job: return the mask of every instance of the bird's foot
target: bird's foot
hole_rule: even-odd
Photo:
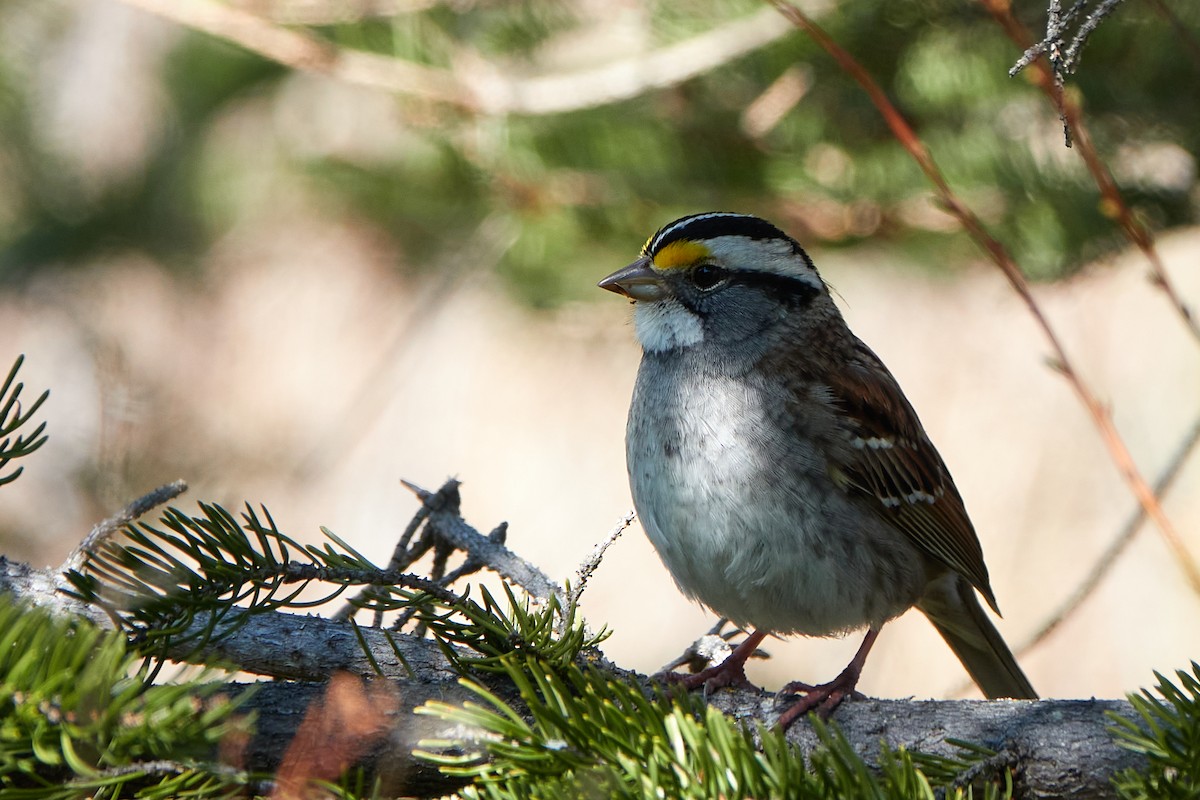
[[[659,679],[669,683],[681,684],[690,691],[703,686],[708,693],[727,686],[758,691],[758,687],[754,686],[746,676],[744,667],[747,660],[755,651],[758,645],[765,637],[766,633],[754,632],[735,648],[731,654],[718,664],[695,673],[679,673],[669,672],[658,675]]]
[[[684,686],[688,691],[703,687],[706,693],[728,686],[758,691],[758,687],[754,686],[745,675],[744,662],[738,662],[731,656],[721,663],[696,673],[662,673],[656,676],[659,680]]]
[[[786,709],[777,722],[778,729],[785,730],[797,719],[814,711],[822,719],[827,719],[830,715],[845,698],[864,699],[864,695],[854,690],[860,674],[850,665],[831,682],[815,686],[798,682],[788,683],[779,694],[804,694]]]
[[[823,691],[832,684],[813,685],[798,681],[787,684],[781,688],[779,693],[783,695],[809,694]],[[846,696],[852,700],[862,700],[867,699],[865,695],[855,689],[850,691]]]
[[[789,683],[781,690],[781,694],[804,693],[802,697],[786,709],[776,723],[780,730],[786,730],[796,719],[815,711],[821,719],[827,719],[845,698],[862,699],[863,695],[855,691],[866,658],[878,634],[878,629],[871,627],[854,657],[844,670],[829,683],[813,686],[799,682]]]

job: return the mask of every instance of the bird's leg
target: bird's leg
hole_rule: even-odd
[[[759,630],[747,636],[721,663],[693,674],[667,673],[659,676],[667,681],[680,684],[690,690],[703,686],[707,692],[726,686],[734,686],[755,689],[746,677],[744,667],[746,662],[755,651],[767,634]]]
[[[805,695],[784,711],[777,723],[779,729],[784,730],[796,719],[814,710],[823,718],[827,718],[845,697],[853,694],[867,656],[879,633],[879,628],[872,627],[868,631],[857,652],[847,667],[833,680],[828,683],[816,686],[799,683],[790,683],[781,689],[781,694],[802,691]]]

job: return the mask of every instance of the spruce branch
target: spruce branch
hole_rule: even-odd
[[[72,552],[60,567],[60,571],[64,573],[81,568],[88,554],[97,548],[99,543],[155,508],[164,504],[184,493],[188,488],[185,481],[178,480],[155,489],[132,502],[115,514],[97,524]]]
[[[723,713],[697,696],[633,682],[615,681],[602,671],[575,664],[560,669],[534,658],[512,658],[505,663],[507,677],[517,687],[522,711],[487,687],[466,680],[461,683],[477,697],[472,703],[429,702],[417,711],[476,732],[472,737],[424,741],[417,755],[439,765],[447,775],[471,779],[474,787],[464,796],[498,798],[577,796],[702,798],[723,797],[869,797],[890,798],[983,796],[988,798],[1060,792],[1105,795],[1104,773],[1086,773],[1086,785],[1045,784],[1047,763],[1029,750],[1023,737],[1044,726],[1047,733],[1074,724],[1081,708],[1053,718],[1032,712],[1032,703],[1006,703],[1002,734],[993,728],[982,741],[997,742],[998,748],[941,737],[922,705],[918,738],[896,741],[890,732],[882,745],[878,727],[914,704],[906,701],[870,701],[847,704],[839,713],[840,725],[828,726],[815,718],[784,734],[763,726],[761,717]],[[946,712],[948,703],[928,704]]]
[[[19,355],[0,387],[0,486],[11,483],[23,472],[23,465],[6,474],[4,472],[14,460],[31,454],[47,441],[48,436],[44,434],[46,422],[39,423],[32,431],[13,436],[16,432],[27,424],[49,396],[49,391],[44,391],[27,409],[22,410],[20,395],[24,388],[24,383],[13,383],[24,361],[24,355]]]
[[[68,570],[69,593],[76,599],[103,606],[145,656],[194,662],[212,657],[221,643],[257,616],[322,606],[353,587],[366,588],[352,602],[353,606],[380,614],[394,612],[417,623],[413,633],[391,632],[383,635],[385,649],[369,646],[365,630],[338,619],[345,633],[354,637],[373,673],[397,674],[396,664],[409,671],[404,652],[428,630],[449,663],[461,672],[491,670],[496,659],[511,651],[533,652],[555,663],[569,661],[604,638],[605,632],[591,636],[575,618],[575,608],[564,608],[557,592],[544,597],[519,599],[507,582],[500,602],[484,588],[478,601],[451,591],[447,585],[469,571],[459,567],[435,578],[379,568],[328,529],[324,546],[302,545],[278,529],[268,509],[246,506],[239,519],[220,506],[200,503],[200,514],[190,515],[177,508],[167,508],[157,524],[127,522],[118,536],[90,536],[81,568]],[[467,555],[472,569],[497,556],[509,573],[519,572],[510,565],[517,557],[501,545],[502,536],[482,537],[459,519],[457,482],[449,482],[438,495],[443,502],[427,499],[426,529],[450,528],[439,514],[454,514],[457,539],[440,541],[438,547],[450,547],[455,540],[475,547],[482,539],[486,553]],[[530,566],[522,572],[538,586],[550,581]],[[256,669],[237,657],[234,662],[240,669]]]
[[[89,536],[90,547],[68,563],[82,562],[80,567],[67,569],[68,593],[76,599],[104,607],[118,624],[149,647],[155,640],[169,640],[173,653],[186,641],[201,645],[231,633],[252,615],[290,609],[306,609],[323,605],[356,585],[373,588],[364,606],[385,610],[409,608],[433,597],[450,606],[464,600],[437,581],[413,574],[380,569],[330,531],[324,531],[330,542],[321,547],[301,544],[278,529],[268,510],[246,506],[239,520],[221,506],[200,503],[200,515],[191,516],[177,508],[168,508],[156,526],[145,523],[125,524],[119,536]],[[321,587],[316,598],[304,593],[312,587]]]
[[[642,797],[664,785],[678,797],[732,794],[725,779],[769,797],[779,775],[791,789],[779,796],[927,796],[934,786],[946,796],[1028,794],[1112,793],[1106,778],[1116,770],[1145,766],[1145,755],[1116,747],[1101,720],[1104,709],[1132,717],[1128,702],[930,702],[863,700],[848,703],[836,714],[837,734],[803,722],[782,736],[768,728],[784,700],[763,692],[723,690],[706,697],[675,695],[646,678],[606,663],[578,617],[570,588],[541,601],[506,581],[502,593],[457,591],[428,576],[378,568],[329,530],[326,543],[303,547],[279,530],[268,510],[247,506],[238,517],[213,504],[189,515],[170,507],[156,523],[129,524],[98,542],[70,583],[77,599],[109,598],[132,648],[156,658],[225,665],[287,679],[245,702],[257,715],[259,732],[234,761],[249,787],[260,787],[259,769],[276,773],[275,791],[286,785],[326,785],[350,763],[336,791],[347,797],[385,791],[412,796],[440,796],[471,780],[464,797],[557,796],[598,785],[614,796]],[[287,612],[311,607],[312,598],[365,590],[364,611],[408,616],[413,625],[400,631]],[[314,699],[324,698],[310,713],[347,722],[319,727],[321,746],[295,734]],[[166,751],[130,760],[149,765],[207,763]],[[418,542],[445,507],[431,510],[407,539]],[[418,739],[441,744],[428,746],[423,761],[412,754]],[[338,692],[326,697],[331,676],[341,672]],[[318,769],[306,770],[317,755],[330,758]],[[413,716],[419,704],[437,713]],[[197,782],[196,797],[214,794]],[[457,572],[446,564],[443,579]]]
[[[136,655],[127,653],[123,637],[77,618],[59,617],[0,595],[0,689],[0,787],[6,797],[55,798],[64,800],[138,792],[142,797],[177,797],[197,791],[212,797],[243,781],[207,759],[223,739],[248,732],[248,718],[240,714],[239,699],[219,696],[222,685],[209,670],[182,684],[147,685]]]
[[[1156,671],[1157,684],[1153,690],[1145,689],[1139,694],[1132,694],[1128,697],[1139,718],[1133,719],[1118,715],[1111,715],[1113,736],[1121,747],[1145,757],[1149,763],[1144,769],[1127,768],[1115,777],[1114,784],[1123,798],[1182,798],[1200,796],[1200,664],[1192,661],[1191,671],[1176,670],[1179,685]]]

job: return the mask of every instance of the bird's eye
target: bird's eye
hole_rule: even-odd
[[[712,290],[726,280],[728,276],[728,270],[714,264],[702,263],[694,268],[691,273],[691,281],[698,288],[704,291]]]

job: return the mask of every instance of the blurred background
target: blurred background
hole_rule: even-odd
[[[0,368],[25,352],[26,400],[48,387],[48,442],[0,494],[0,553],[40,565],[59,564],[91,526],[155,486],[184,477],[192,489],[175,503],[264,504],[288,535],[318,542],[322,524],[383,563],[417,505],[400,478],[434,489],[450,474],[462,479],[465,518],[484,532],[507,519],[510,547],[563,580],[631,507],[624,471],[624,419],[638,358],[627,305],[594,284],[630,260],[654,229],[685,213],[716,209],[758,213],[792,232],[813,255],[855,328],[898,376],[955,476],[980,533],[1010,643],[1020,647],[1073,594],[1138,507],[1071,386],[1047,363],[1047,341],[1005,279],[935,200],[929,185],[854,81],[772,9],[752,0],[129,0],[6,0],[0,4]],[[1057,112],[1028,77],[1006,74],[1022,51],[981,4],[862,0],[804,6],[879,81],[925,142],[955,190],[1015,256],[1080,375],[1110,408],[1139,468],[1152,481],[1186,445],[1200,410],[1200,342],[1149,274],[1075,149],[1066,149]],[[1200,5],[1154,0],[1125,4],[1095,34],[1067,91],[1082,105],[1097,151],[1155,244],[1182,302],[1200,308],[1197,160],[1200,141]],[[1042,693],[1062,697],[1118,696],[1200,656],[1200,600],[1156,528],[1146,525],[1084,603],[1021,660]],[[590,624],[615,631],[604,649],[621,666],[653,672],[710,626],[713,616],[681,598],[635,523],[609,552],[583,599]],[[885,629],[859,688],[880,696],[946,696],[964,691],[964,672],[922,617],[911,613]],[[858,646],[855,638],[774,642],[750,676],[768,686],[833,677]],[[1163,505],[1190,552],[1200,557],[1200,456],[1190,453]],[[1031,31],[1045,30],[1045,5],[1021,0],[1012,10]]]

